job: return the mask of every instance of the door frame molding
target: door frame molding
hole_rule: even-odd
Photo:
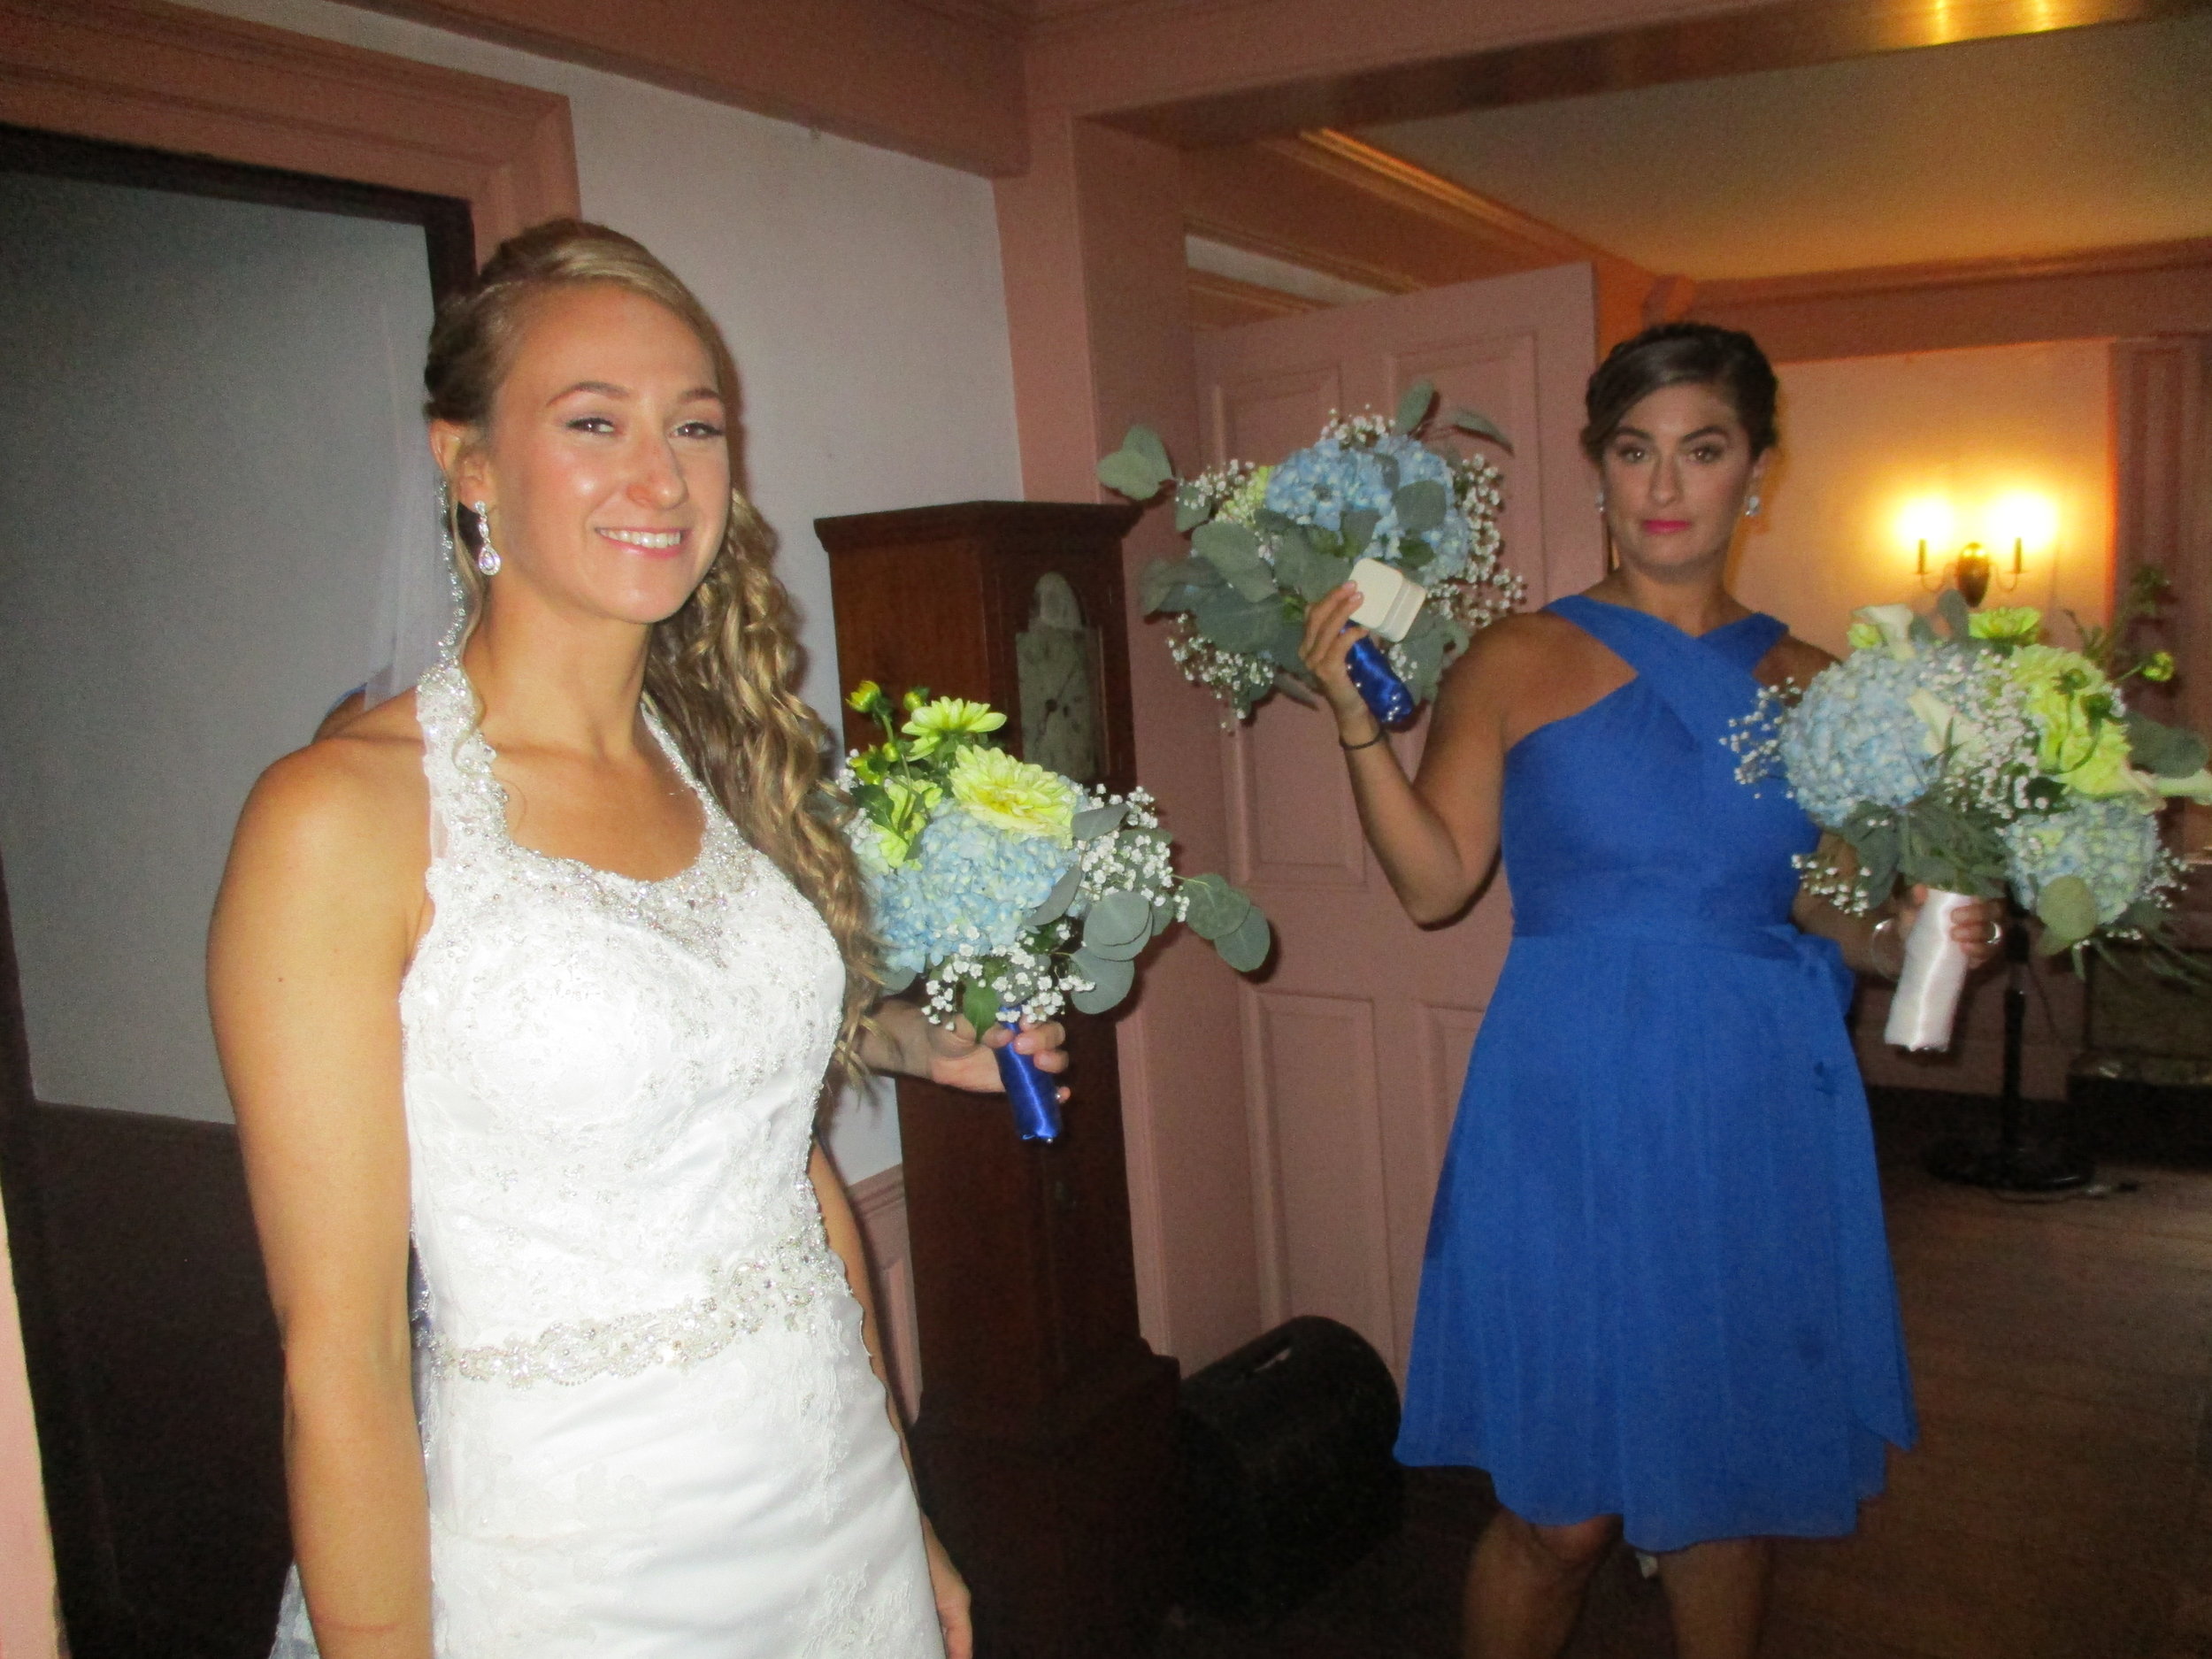
[[[503,240],[533,223],[580,212],[572,119],[565,96],[151,0],[0,0],[0,123],[468,201],[480,262]]]

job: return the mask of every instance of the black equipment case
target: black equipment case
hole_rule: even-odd
[[[1399,1526],[1402,1511],[1402,1471],[1392,1455],[1401,1412],[1395,1383],[1381,1357],[1357,1333],[1331,1318],[1303,1317],[1293,1319],[1192,1376],[1183,1384],[1179,1425],[1189,1567],[1183,1599],[1195,1609],[1232,1619],[1272,1622],[1292,1609]]]

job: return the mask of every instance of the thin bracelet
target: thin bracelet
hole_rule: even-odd
[[[1876,960],[1875,952],[1886,931],[1891,932],[1893,936],[1897,930],[1898,917],[1893,912],[1876,923],[1869,936],[1869,960],[1874,964],[1876,972],[1893,979],[1901,978],[1902,965],[1901,957],[1898,974],[1891,974]]]
[[[1341,738],[1339,739],[1340,749],[1347,753],[1353,752],[1373,746],[1383,741],[1387,735],[1387,730],[1379,726],[1378,730],[1374,736],[1356,744],[1345,744]]]

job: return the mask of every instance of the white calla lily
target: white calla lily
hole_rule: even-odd
[[[1909,604],[1898,603],[1862,607],[1853,612],[1854,617],[1875,628],[1892,657],[1901,662],[1912,660],[1917,654],[1911,638],[1911,628],[1916,614]]]

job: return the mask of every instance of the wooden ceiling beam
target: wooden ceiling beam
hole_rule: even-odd
[[[1616,340],[1642,326],[1645,301],[1655,283],[1653,273],[1594,244],[1343,134],[1326,130],[1224,149],[1185,152],[1180,162],[1185,218],[1189,233],[1387,292],[1409,291],[1570,263],[1588,261],[1597,273],[1603,338]]]
[[[369,9],[592,66],[992,177],[1018,174],[1029,165],[1020,19],[978,0],[660,0],[652,4],[601,0],[350,0]]]
[[[1184,149],[1233,145],[1288,131],[1352,127],[1963,42],[2183,15],[2205,10],[2212,0],[1788,0],[1752,6],[1710,4],[1687,19],[1638,0],[1608,0],[1537,15],[1525,4],[1460,7],[1466,45],[1448,47],[1442,27],[1415,28],[1431,9],[1402,0],[1389,9],[1411,14],[1399,35],[1363,19],[1369,35],[1401,43],[1397,61],[1360,63],[1345,42],[1329,42],[1326,22],[1288,16],[1311,8],[1294,0],[1263,20],[1248,5],[1198,7],[1158,0],[1097,14],[1094,40],[1042,26],[1032,52],[1032,95],[1048,104],[1064,99],[1125,130]],[[1139,16],[1151,19],[1148,63],[1123,63],[1103,35],[1110,27],[1134,32]],[[1279,42],[1304,34],[1334,47],[1294,52]],[[1248,37],[1242,62],[1228,25],[1240,17]],[[1253,33],[1263,32],[1267,49],[1252,47]],[[1364,10],[1326,4],[1348,17]]]

